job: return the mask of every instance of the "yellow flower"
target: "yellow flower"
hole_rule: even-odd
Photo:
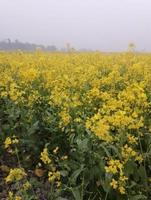
[[[10,137],[7,137],[5,140],[4,145],[5,149],[7,149],[12,143],[12,141]]]
[[[15,138],[15,139],[12,140],[13,145],[14,144],[18,144],[19,142],[19,140]]]
[[[15,196],[15,200],[21,200],[23,199],[19,196]]]
[[[135,161],[139,161],[137,162],[141,163],[143,162],[143,156],[142,155],[138,155],[137,157],[136,155]]]
[[[60,187],[61,186],[61,182],[60,181],[56,181],[57,188],[58,187]]]
[[[54,154],[57,154],[59,149],[59,147],[56,147],[53,151]]]
[[[14,199],[13,196],[14,196],[13,192],[9,191],[8,196],[6,199],[7,200],[13,200]]]
[[[51,163],[51,159],[50,159],[48,154],[48,150],[49,149],[45,148],[44,148],[42,153],[41,151],[41,157],[40,158],[43,162],[45,164],[50,164]]]
[[[25,191],[31,188],[31,183],[30,185],[29,181],[27,181],[23,184],[23,188]]]
[[[80,117],[73,120],[76,122],[81,122],[81,118]]]
[[[134,144],[132,143],[137,144],[137,142],[138,138],[133,136],[133,135],[128,134],[128,140],[130,144]]]
[[[116,174],[118,171],[116,166],[107,166],[109,167],[105,167],[106,172],[109,173]]]
[[[110,184],[114,190],[115,189],[118,187],[118,182],[114,179],[113,178]]]
[[[126,192],[124,187],[122,186],[121,186],[118,188],[120,193],[123,194],[127,193]]]
[[[68,125],[70,121],[71,118],[69,114],[69,113],[65,110],[60,112],[60,116],[62,120],[64,126]]]
[[[135,157],[137,155],[135,151],[130,147],[126,144],[122,149],[122,154],[123,158],[125,158],[127,160],[132,157]]]
[[[5,181],[8,182],[19,181],[24,178],[27,174],[25,173],[24,169],[20,168],[13,168],[15,169],[10,169],[9,175],[5,178]]]
[[[62,156],[61,159],[62,160],[67,160],[68,158],[67,154],[66,156]]]
[[[54,176],[53,172],[49,172],[48,174],[48,178],[49,182],[53,182],[55,179],[55,174]]]
[[[128,177],[127,177],[122,174],[120,174],[120,178],[118,179],[122,182],[126,182],[124,181],[128,180]]]
[[[108,166],[105,166],[105,169],[107,173],[110,173],[115,174],[122,171],[123,165],[119,160],[114,160],[112,159],[108,161]]]
[[[85,125],[87,129],[89,129],[97,136],[102,140],[107,141],[105,142],[110,142],[114,139],[113,138],[110,134],[109,131],[110,127],[107,122],[103,119],[102,118],[99,114],[95,114],[93,117],[87,120]]]
[[[11,144],[18,144],[19,142],[19,141],[16,137],[15,139],[15,135],[13,138],[7,137],[4,142],[4,147],[5,149],[9,148]]]
[[[60,181],[60,177],[61,175],[59,171],[51,172],[52,171],[48,172],[48,178],[49,182],[54,182],[56,179],[56,181]]]

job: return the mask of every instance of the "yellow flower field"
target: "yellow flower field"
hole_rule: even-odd
[[[62,53],[45,53],[38,51],[31,53],[24,53],[20,51],[10,53],[0,52],[0,131],[1,135],[0,142],[0,174],[0,199],[4,198],[8,200],[23,199],[41,200],[45,199],[60,200],[96,200],[100,199],[105,200],[138,200],[151,199],[151,110],[151,54],[125,53],[120,53],[106,54],[98,52],[92,53],[80,53],[76,52]]]

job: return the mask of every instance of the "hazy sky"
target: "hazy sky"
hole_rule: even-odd
[[[0,40],[7,38],[14,40],[17,39],[26,43],[26,41],[41,44],[54,44],[58,47],[64,47],[67,42],[71,43],[76,48],[88,48],[106,51],[112,50],[113,51],[126,50],[128,42],[134,42],[136,45],[138,50],[142,50],[151,51],[151,0],[0,0]]]

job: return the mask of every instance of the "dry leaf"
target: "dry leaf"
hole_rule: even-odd
[[[35,172],[34,172],[36,176],[41,177],[43,176],[45,171],[42,169],[37,169],[39,168],[35,169]]]
[[[6,165],[1,165],[0,168],[2,172],[9,172],[10,170],[8,166]]]

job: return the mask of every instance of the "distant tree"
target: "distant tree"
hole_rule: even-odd
[[[133,43],[129,43],[128,48],[128,52],[134,52],[136,47],[137,46]]]
[[[68,53],[69,52],[71,51],[71,47],[70,43],[66,43],[66,47]]]
[[[56,46],[52,45],[50,47],[50,45],[48,46],[40,45],[28,43],[27,42],[25,43],[21,42],[18,40],[17,39],[13,42],[9,39],[5,40],[4,40],[0,42],[0,50],[9,51],[14,51],[19,49],[23,51],[34,51],[38,48],[39,48],[43,51],[57,51],[57,50]]]
[[[9,38],[7,39],[9,44],[11,43],[11,40]]]
[[[51,46],[47,46],[46,49],[48,51],[57,51],[57,50],[56,46],[52,45]]]

